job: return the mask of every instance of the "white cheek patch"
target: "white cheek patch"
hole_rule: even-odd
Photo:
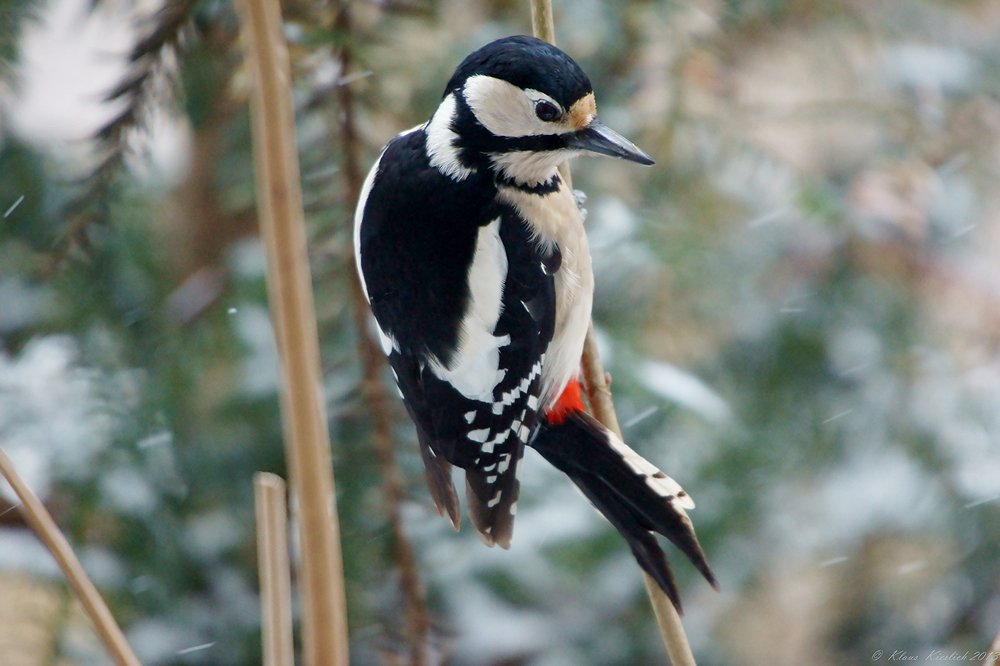
[[[427,139],[426,146],[430,164],[445,175],[457,181],[462,181],[476,171],[461,164],[458,153],[458,149],[455,145],[458,135],[450,128],[456,114],[456,102],[453,93],[442,101],[426,128]]]
[[[448,382],[463,395],[471,400],[493,403],[493,391],[505,375],[505,370],[499,369],[499,349],[510,343],[510,337],[492,335],[502,311],[502,296],[508,268],[506,251],[499,236],[500,217],[482,228],[478,232],[475,252],[468,276],[470,295],[469,305],[461,323],[458,346],[448,367],[433,359],[430,365],[432,372],[439,378]]]
[[[546,122],[539,119],[535,112],[535,104],[539,101],[548,101],[561,111],[561,106],[547,94],[531,89],[523,90],[508,82],[496,78],[483,75],[469,77],[463,88],[463,96],[478,121],[495,136],[508,137],[517,137],[558,134],[573,131],[573,127],[563,119],[557,122]]]

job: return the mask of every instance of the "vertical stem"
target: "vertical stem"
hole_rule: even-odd
[[[278,0],[244,0],[238,3],[248,64],[253,82],[251,106],[258,214],[267,254],[267,277],[270,309],[280,357],[281,404],[291,485],[298,498],[302,557],[298,586],[302,605],[302,641],[305,666],[345,666],[349,663],[346,599],[329,438],[322,385],[317,327],[308,258],[291,93],[291,71]]]
[[[261,596],[263,666],[294,666],[293,624],[287,518],[286,487],[282,477],[267,473],[256,473],[254,477],[258,562]]]
[[[75,555],[70,545],[40,500],[22,479],[5,453],[0,448],[0,472],[17,494],[21,502],[19,509],[29,525],[46,546],[57,562],[94,625],[99,637],[118,666],[141,666],[106,604]]]
[[[551,0],[531,0],[531,18],[533,34],[537,38],[554,45],[556,42],[555,38],[554,19]]]
[[[362,386],[374,425],[373,441],[382,476],[391,533],[393,555],[399,568],[404,601],[411,666],[423,666],[426,662],[426,651],[429,623],[417,562],[403,526],[401,505],[405,497],[403,477],[396,462],[389,392],[383,380],[386,360],[371,335],[368,323],[369,306],[356,271],[351,265],[349,276],[359,356],[362,364]],[[363,180],[360,164],[361,146],[355,123],[355,98],[349,85],[340,85],[336,91],[343,116],[341,136],[344,155],[343,169],[347,186],[346,208],[353,211],[357,204]],[[347,75],[351,67],[351,28],[349,3],[345,3],[338,14],[336,27],[345,44],[341,51],[342,75]]]
[[[983,660],[981,666],[995,666],[996,664],[1000,664],[1000,634],[998,634],[992,643],[987,654]]]
[[[646,587],[662,639],[669,657],[674,666],[696,666],[679,615],[663,591],[649,576],[644,573]],[[596,419],[621,437],[621,432],[612,400],[598,353],[592,323],[588,331],[583,357],[583,371],[584,387],[591,410]],[[532,29],[535,36],[555,45],[554,19],[550,0],[531,0]],[[568,187],[572,187],[568,164],[559,170]]]

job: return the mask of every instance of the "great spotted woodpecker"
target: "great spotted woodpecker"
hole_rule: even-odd
[[[680,610],[679,597],[667,561],[651,532],[663,534],[686,554],[712,585],[716,584],[685,511],[695,505],[679,485],[585,413],[578,381],[583,345],[590,318],[594,283],[584,223],[572,192],[559,177],[557,167],[570,158],[589,151],[652,166],[651,158],[597,119],[594,94],[588,77],[568,55],[541,40],[519,36],[497,40],[469,55],[454,73],[431,120],[392,139],[366,178],[355,216],[354,242],[359,273],[401,396],[416,427],[431,494],[439,512],[460,527],[460,504],[450,476],[453,464],[465,470],[467,512],[484,543],[510,547],[524,446],[530,446],[567,475],[627,540],[641,567],[654,578]]]

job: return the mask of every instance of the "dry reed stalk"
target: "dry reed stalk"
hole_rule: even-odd
[[[993,641],[986,656],[982,662],[981,666],[995,666],[996,664],[1000,664],[1000,634],[998,634]]]
[[[291,486],[298,499],[301,564],[298,584],[302,606],[302,641],[305,666],[347,666],[349,662],[346,599],[329,438],[322,385],[317,328],[307,248],[291,92],[291,71],[278,0],[244,0],[238,3],[247,62],[253,82],[251,108],[258,213],[267,255],[267,278],[270,308],[280,359],[281,405]]]
[[[256,473],[254,477],[258,562],[261,596],[263,666],[294,666],[293,626],[289,553],[287,521],[286,486],[281,477],[268,473]]]
[[[644,572],[645,583],[660,633],[670,660],[674,666],[697,666],[691,650],[678,613],[661,588]],[[611,395],[598,354],[592,323],[588,331],[583,357],[583,375],[585,392],[594,417],[621,437],[621,433]],[[551,0],[531,0],[532,29],[535,36],[555,45],[554,22]],[[568,164],[559,170],[568,187],[572,188]]]
[[[396,461],[391,408],[391,396],[384,382],[386,359],[371,334],[369,323],[370,308],[353,264],[348,270],[358,351],[362,366],[362,389],[372,419],[374,430],[372,440],[382,477],[390,527],[392,552],[400,573],[406,620],[406,635],[409,651],[410,666],[423,666],[427,660],[427,646],[430,623],[416,558],[403,526],[401,506],[405,498],[404,479]],[[337,98],[342,112],[341,131],[344,176],[347,187],[345,205],[352,212],[357,204],[364,177],[361,167],[361,143],[355,122],[355,97],[349,84],[337,86]],[[341,7],[336,20],[336,28],[344,43],[340,53],[342,76],[349,76],[352,62],[351,19],[348,2]]]
[[[531,0],[531,19],[533,35],[538,38],[551,44],[555,45],[554,17],[552,7],[551,0]]]
[[[83,607],[91,619],[100,638],[118,666],[141,666],[106,604],[75,555],[70,545],[40,500],[22,479],[5,453],[0,448],[0,472],[21,500],[20,510],[29,525],[46,546],[62,570]]]

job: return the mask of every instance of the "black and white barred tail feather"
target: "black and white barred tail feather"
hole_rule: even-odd
[[[510,548],[519,489],[519,480],[517,471],[523,451],[523,446],[518,446],[512,456],[508,454],[497,465],[510,465],[510,469],[498,474],[498,470],[484,471],[480,469],[470,468],[465,471],[467,510],[471,521],[484,544],[491,547],[497,545],[505,549]]]
[[[586,413],[576,412],[558,424],[543,422],[530,444],[553,465],[568,475],[592,503],[625,538],[642,569],[654,578],[680,613],[681,604],[669,565],[651,532],[662,534],[685,554],[713,587],[718,585],[701,548],[685,509],[694,507],[693,502],[677,483],[624,444],[619,438]]]

